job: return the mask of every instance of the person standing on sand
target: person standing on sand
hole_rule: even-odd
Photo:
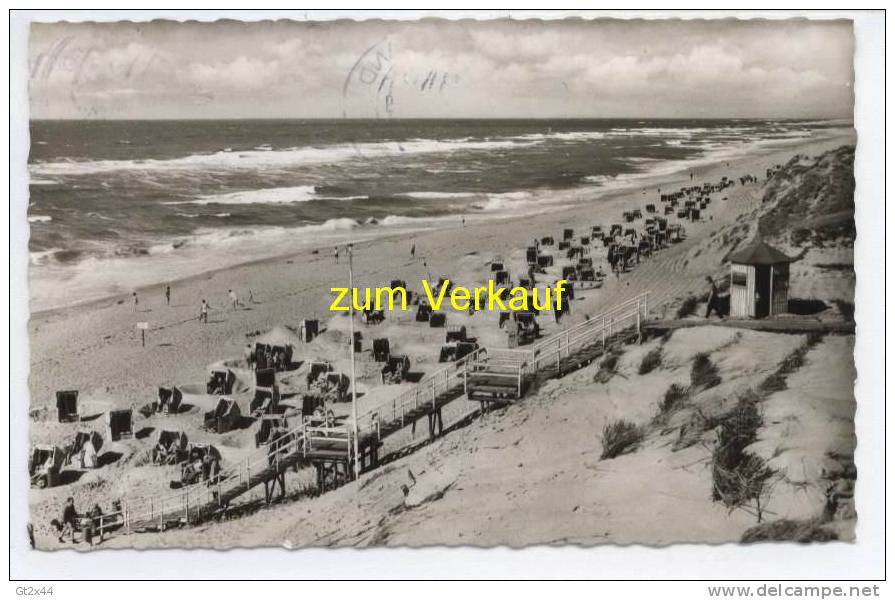
[[[199,320],[206,324],[208,323],[208,313],[209,307],[207,302],[204,298],[201,303],[200,311]]]
[[[411,247],[410,254],[411,258],[413,258],[415,257],[415,253],[416,247],[415,242],[413,242]]]
[[[133,299],[134,307],[134,313],[138,312],[139,299],[136,291],[134,291],[132,295]]]
[[[339,261],[339,250],[338,246],[335,246],[334,249],[334,260],[337,265]]]
[[[166,303],[167,306],[170,306],[171,289],[170,285],[166,285],[165,293]]]
[[[237,296],[233,290],[229,288],[228,293],[231,302],[232,308],[234,311],[238,309],[239,303]]]
[[[718,291],[714,281],[711,276],[707,276],[706,280],[710,287],[708,297],[705,317],[706,319],[710,318],[711,313],[713,309],[719,318],[723,318],[722,312],[718,304]]]

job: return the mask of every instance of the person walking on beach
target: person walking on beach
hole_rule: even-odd
[[[61,532],[58,541],[64,543],[65,535],[69,535],[72,543],[78,543],[75,539],[75,528],[78,517],[78,515],[74,505],[73,497],[68,497],[62,511],[61,528]]]
[[[138,312],[139,299],[136,291],[134,291],[132,295],[133,299],[134,313]]]
[[[234,311],[238,309],[239,303],[238,298],[235,292],[231,289],[227,291],[231,302],[232,308]]]
[[[335,263],[338,263],[339,261],[339,250],[338,246],[335,246],[334,249],[334,259]]]
[[[413,258],[415,257],[415,253],[416,247],[415,242],[413,242],[411,247],[410,254],[411,258]]]
[[[207,302],[204,298],[201,303],[200,311],[199,320],[203,322],[203,324],[208,324],[208,313],[209,307]]]
[[[165,293],[166,303],[167,306],[170,306],[171,289],[170,285],[166,285]]]

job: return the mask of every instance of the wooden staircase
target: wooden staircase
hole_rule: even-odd
[[[349,479],[353,477],[355,460],[360,461],[361,471],[378,466],[378,453],[383,441],[426,417],[430,439],[443,432],[442,408],[459,398],[480,401],[484,410],[490,403],[518,401],[538,381],[563,375],[588,364],[603,354],[616,339],[639,332],[646,316],[648,293],[644,293],[612,309],[525,349],[479,349],[422,380],[418,384],[388,402],[358,416],[356,457],[354,440],[355,428],[350,426],[320,427],[304,424],[291,430],[270,445],[257,450],[235,465],[204,482],[187,486],[171,496],[124,500],[121,511],[103,516],[99,527],[106,531],[141,532],[197,523],[222,513],[235,499],[263,484],[267,503],[272,501],[276,487],[285,495],[285,471],[309,464],[317,466],[320,491],[328,489],[326,473],[336,474]]]

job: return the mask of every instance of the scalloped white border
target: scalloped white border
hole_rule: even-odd
[[[28,308],[27,297],[27,159],[28,151],[27,38],[29,21],[146,20],[155,18],[213,20],[224,18],[251,20],[286,18],[305,20],[442,17],[450,19],[604,17],[633,18],[853,18],[856,36],[854,121],[858,139],[855,170],[858,240],[855,248],[857,338],[855,357],[858,369],[857,396],[858,543],[803,546],[788,544],[744,546],[679,545],[665,548],[603,546],[589,549],[532,547],[524,550],[494,549],[426,549],[308,550],[288,552],[278,549],[215,551],[208,550],[114,551],[82,554],[34,552],[28,548],[23,524],[27,521],[27,485],[10,486],[10,575],[13,579],[96,578],[338,578],[471,578],[760,579],[870,579],[883,577],[884,529],[884,331],[885,315],[882,253],[885,241],[885,141],[884,84],[885,22],[882,13],[847,11],[713,11],[679,12],[665,10],[627,11],[501,11],[375,10],[360,15],[349,10],[286,11],[239,11],[232,9],[205,11],[113,10],[122,4],[104,1],[93,4],[108,11],[17,11],[10,16],[10,214],[10,332],[10,435],[11,482],[25,482],[27,439]],[[693,597],[659,584],[652,588],[664,597]],[[133,585],[129,599],[146,595]],[[692,590],[707,596],[704,585]],[[212,588],[196,591],[205,596]]]

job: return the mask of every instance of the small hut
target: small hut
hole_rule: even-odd
[[[731,301],[731,318],[762,318],[788,312],[789,276],[789,264],[795,260],[757,238],[742,249],[730,255],[728,259],[731,263],[730,297]]]

